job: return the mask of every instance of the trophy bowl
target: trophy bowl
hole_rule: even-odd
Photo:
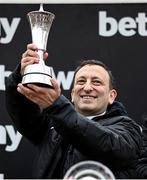
[[[115,180],[115,178],[113,174],[110,169],[106,166],[99,162],[88,160],[86,161],[82,161],[78,163],[77,163],[70,167],[66,173],[63,178],[63,180],[94,180]]]
[[[38,11],[32,11],[27,14],[31,30],[32,40],[33,43],[37,46],[38,50],[37,52],[39,56],[39,63],[33,64],[26,66],[23,72],[22,79],[22,84],[24,85],[32,83],[32,84],[36,84],[40,86],[44,86],[51,87],[52,85],[50,81],[50,80],[52,77],[51,67],[47,66],[44,61],[43,58],[43,54],[46,50],[47,45],[48,37],[52,23],[55,17],[55,16],[53,13],[46,11],[43,10],[43,6],[41,3],[40,8]]]

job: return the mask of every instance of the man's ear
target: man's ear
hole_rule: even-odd
[[[117,91],[115,89],[111,89],[113,90],[110,90],[109,100],[109,104],[112,104],[116,98],[117,96]]]
[[[71,101],[73,104],[74,99],[73,101],[73,96],[74,90],[72,88],[71,93]]]

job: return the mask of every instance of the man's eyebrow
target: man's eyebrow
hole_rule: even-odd
[[[96,79],[101,79],[97,76],[94,76],[91,78]]]
[[[93,76],[92,79],[101,79],[97,76]],[[87,78],[84,76],[78,76],[77,79],[82,78]]]
[[[87,78],[84,76],[81,76],[77,77],[77,79],[82,78]]]
[[[101,78],[97,76],[93,76],[92,79],[96,80],[94,79],[99,80],[101,81],[102,79]]]

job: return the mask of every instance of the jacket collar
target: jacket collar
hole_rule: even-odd
[[[99,117],[97,116],[96,118],[98,119],[96,120],[101,119],[109,118],[117,116],[128,116],[127,112],[124,106],[121,102],[115,101],[114,100],[113,104],[109,105],[105,114]]]

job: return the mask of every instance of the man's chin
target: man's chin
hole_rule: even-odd
[[[86,105],[89,104],[93,104],[94,103],[94,99],[82,99],[82,101],[81,102]]]
[[[93,108],[89,106],[82,106],[84,107],[80,107],[80,111],[82,112],[89,113],[93,112]]]

